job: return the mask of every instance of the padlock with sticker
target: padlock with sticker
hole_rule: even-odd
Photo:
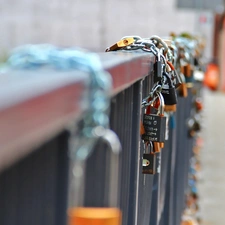
[[[164,72],[163,71],[163,75],[165,80],[162,86],[162,90],[161,92],[163,96],[165,103],[165,105],[173,105],[177,104],[177,95],[175,87],[172,82],[171,78],[169,77],[168,73]]]

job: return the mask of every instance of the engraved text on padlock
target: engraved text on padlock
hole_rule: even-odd
[[[166,117],[156,115],[152,114],[144,114],[143,117],[143,125],[145,129],[145,134],[142,135],[142,139],[146,141],[160,142],[164,142],[165,140]]]

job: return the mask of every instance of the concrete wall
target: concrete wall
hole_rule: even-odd
[[[22,44],[31,43],[50,43],[62,46],[78,46],[100,51],[104,51],[106,47],[114,43],[124,36],[129,35],[138,35],[142,37],[148,37],[154,34],[161,36],[166,36],[172,31],[179,33],[183,31],[187,31],[193,33],[200,30],[197,22],[198,14],[190,10],[178,10],[176,7],[176,0],[82,0],[16,0],[0,0],[0,13],[1,17],[0,24],[0,48],[3,52]]]

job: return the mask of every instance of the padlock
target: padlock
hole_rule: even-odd
[[[196,98],[194,103],[195,105],[196,110],[197,112],[202,111],[203,107],[203,106],[202,102],[200,98]]]
[[[188,96],[188,92],[186,83],[182,83],[178,89],[178,92],[179,96],[186,98]]]
[[[173,74],[174,80],[174,84],[175,88],[181,87],[179,86],[183,83],[182,78],[180,74],[181,73],[178,73],[176,69],[174,69]]]
[[[188,63],[184,65],[183,66],[183,73],[185,76],[186,77],[191,77],[192,73],[191,65],[192,64]]]
[[[147,142],[143,145],[145,145],[145,153],[143,154],[142,163],[142,173],[145,174],[150,174],[154,175],[157,171],[156,162],[156,155],[153,151],[153,146],[152,142]],[[149,153],[147,153],[147,149],[149,149]]]
[[[128,38],[124,38],[119,41],[115,44],[109,47],[105,50],[105,52],[114,51],[116,51],[127,46],[132,45],[130,44],[134,43],[135,39],[132,37],[126,37]]]
[[[162,77],[162,65],[161,61],[157,61],[159,60],[155,61],[154,66],[153,64],[154,72],[154,83],[158,83],[156,82],[161,81]]]
[[[170,73],[171,77],[171,81],[172,80],[175,87],[176,88],[178,88],[182,83],[182,77],[181,79],[179,72],[178,74],[175,68],[171,62],[170,61],[166,61],[167,65],[167,67],[168,65],[170,69],[169,72],[167,68],[166,72]]]
[[[188,92],[187,88],[186,81],[184,74],[180,72],[179,75],[180,73],[180,77],[182,81],[182,82],[178,89],[178,95],[181,97],[187,97],[188,96]]]
[[[193,137],[195,134],[197,132],[201,130],[201,125],[197,114],[193,116],[188,119],[187,122],[189,136]]]
[[[192,88],[193,86],[194,79],[192,65],[189,63],[184,63],[183,61],[183,66],[181,68],[181,73],[184,74],[185,78],[186,86],[188,88]]]
[[[182,64],[179,69],[180,71],[180,73],[184,74],[184,66]]]
[[[158,49],[153,45],[149,47],[151,48],[150,49],[155,56],[156,58],[156,60],[153,66],[154,72],[154,83],[156,83],[160,81],[161,81],[162,77],[162,69],[161,54],[159,50],[160,49]]]
[[[194,81],[194,76],[193,75],[189,77],[186,77],[186,84],[187,88],[191,88],[195,85],[193,85]]]
[[[158,108],[158,114],[144,114],[143,117],[143,125],[145,130],[145,134],[142,135],[142,140],[147,141],[160,142],[164,142],[165,140],[166,121],[166,117],[162,114],[164,114],[164,100],[162,94],[159,92],[155,93],[157,94],[160,104]]]
[[[165,103],[165,105],[172,105],[177,104],[177,95],[176,90],[172,82],[170,77],[169,76],[166,72],[163,72],[163,76],[166,77],[167,84],[163,84],[162,87],[161,93],[162,93]]]
[[[122,217],[121,211],[118,207],[118,185],[119,163],[119,154],[121,151],[121,146],[117,136],[112,130],[108,129],[97,128],[92,132],[97,134],[97,138],[102,140],[108,144],[111,150],[110,162],[108,166],[110,175],[109,184],[106,184],[107,191],[108,197],[109,207],[87,207],[83,206],[84,200],[84,184],[85,162],[87,158],[90,154],[86,155],[87,150],[82,146],[76,151],[71,152],[76,152],[75,157],[72,158],[74,166],[73,171],[72,183],[70,193],[73,193],[70,196],[69,201],[74,200],[70,204],[71,206],[68,210],[68,225],[121,225]],[[75,144],[73,144],[71,148],[75,148]],[[90,145],[92,151],[93,145]],[[70,143],[74,143],[73,139]]]

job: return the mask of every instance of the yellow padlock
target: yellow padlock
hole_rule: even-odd
[[[132,44],[133,42],[134,44],[135,39],[132,37],[129,37],[122,39],[115,44],[109,47],[105,50],[105,52],[114,51],[118,50],[122,48]]]

